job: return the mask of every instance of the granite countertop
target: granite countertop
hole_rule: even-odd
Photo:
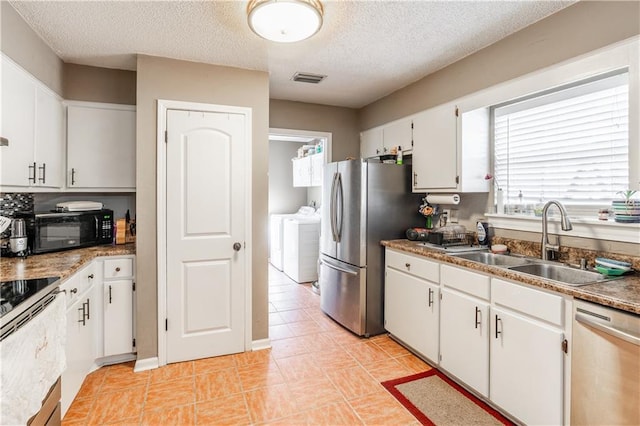
[[[516,272],[502,267],[487,265],[453,256],[449,254],[420,245],[416,242],[404,239],[400,240],[381,241],[383,246],[430,258],[439,261],[465,267],[489,274],[553,291],[596,303],[633,313],[640,314],[640,277],[638,273],[609,281],[576,287],[526,274]]]
[[[72,275],[83,266],[95,258],[105,256],[116,256],[131,255],[135,254],[135,243],[129,243],[122,245],[104,245],[44,254],[32,255],[26,258],[20,258],[4,257],[0,258],[0,277],[2,281],[48,277],[53,276],[60,276],[62,281]]]

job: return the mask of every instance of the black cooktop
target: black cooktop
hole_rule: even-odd
[[[4,281],[0,282],[0,317],[4,316],[18,307],[32,297],[37,295],[55,282],[61,277],[45,277],[47,278],[28,279],[24,280]],[[37,297],[34,297],[33,303],[37,302]]]

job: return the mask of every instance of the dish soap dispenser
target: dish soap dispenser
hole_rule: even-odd
[[[476,226],[477,228],[477,236],[479,245],[485,246],[489,245],[489,232],[488,223],[486,222],[478,221]]]

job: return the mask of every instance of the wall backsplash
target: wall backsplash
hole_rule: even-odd
[[[0,193],[0,215],[7,217],[13,217],[15,213],[19,211],[30,212],[34,211],[34,193]]]

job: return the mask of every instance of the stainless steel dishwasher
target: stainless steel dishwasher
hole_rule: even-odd
[[[574,306],[571,387],[571,425],[640,425],[640,316],[576,299]]]

